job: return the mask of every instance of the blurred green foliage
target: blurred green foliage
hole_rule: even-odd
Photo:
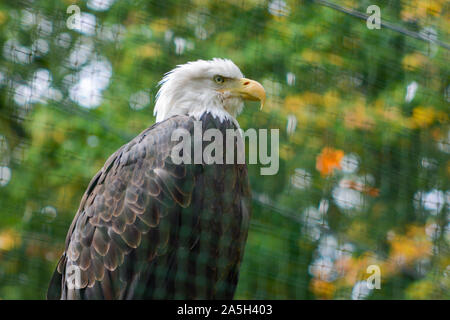
[[[280,128],[280,170],[276,176],[261,176],[257,164],[249,167],[254,199],[254,212],[236,298],[307,299],[448,299],[450,290],[449,219],[450,197],[449,50],[431,42],[419,40],[385,28],[369,30],[365,21],[308,0],[158,1],[154,0],[24,1],[3,0],[0,7],[0,299],[44,299],[48,282],[64,246],[65,235],[87,184],[111,153],[154,122],[152,111],[157,84],[164,74],[178,64],[193,60],[223,57],[232,59],[246,75],[263,83],[268,93],[267,109],[260,111],[250,103],[238,120],[243,128]],[[444,0],[376,1],[335,0],[334,3],[363,12],[372,4],[380,5],[383,20],[449,44],[449,6]],[[77,4],[83,13],[81,27],[71,31],[67,26],[67,7]],[[366,270],[370,264],[381,268],[381,289],[368,290],[363,281],[370,277]]]

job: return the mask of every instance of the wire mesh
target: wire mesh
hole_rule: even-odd
[[[242,128],[280,128],[280,170],[275,176],[260,176],[260,165],[248,165],[253,195],[253,214],[235,299],[449,299],[450,128],[448,119],[450,95],[449,70],[449,4],[440,0],[380,1],[235,0],[225,1],[116,1],[112,0],[64,1],[22,1],[3,1],[0,6],[0,299],[43,299],[52,273],[63,249],[65,236],[89,181],[113,152],[155,121],[152,114],[158,80],[178,64],[193,60],[226,57],[234,61],[246,75],[263,83],[269,97],[263,111],[247,106],[238,120]],[[381,29],[368,29],[366,8],[377,4],[381,9]],[[381,289],[367,287],[370,265],[379,266],[381,273]],[[69,29],[69,19],[75,13],[66,11],[71,4],[80,7],[81,24]]]

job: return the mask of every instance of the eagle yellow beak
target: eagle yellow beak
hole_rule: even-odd
[[[257,81],[245,78],[239,79],[236,87],[231,90],[236,93],[241,97],[246,100],[255,101],[260,101],[261,105],[260,109],[262,109],[264,105],[266,98],[266,93],[262,85]]]

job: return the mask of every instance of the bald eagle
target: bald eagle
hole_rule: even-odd
[[[175,130],[180,129],[193,133],[196,122],[200,122],[202,131],[212,128],[224,133],[228,129],[240,128],[236,118],[243,108],[243,100],[260,100],[262,105],[265,99],[264,89],[258,82],[245,78],[238,67],[230,60],[217,58],[208,61],[200,60],[181,65],[166,74],[161,81],[154,110],[157,122],[112,154],[98,173],[94,176],[82,198],[80,205],[66,237],[65,248],[50,282],[47,299],[230,299],[234,296],[248,231],[251,212],[250,191],[246,165],[237,163],[175,163],[170,156],[178,143],[171,138]]]

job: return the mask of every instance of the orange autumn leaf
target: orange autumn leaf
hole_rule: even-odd
[[[16,230],[11,229],[7,229],[0,232],[0,250],[5,251],[11,250],[12,248],[17,247],[20,243],[20,237]]]
[[[341,181],[341,186],[358,191],[373,197],[375,197],[379,196],[379,189],[370,186],[356,181],[346,179],[346,180]]]
[[[423,257],[429,256],[431,254],[432,244],[429,240],[426,235],[425,228],[417,226],[410,226],[407,231],[406,235],[394,235],[389,241],[391,245],[391,249],[390,256],[391,261],[405,265],[410,264],[415,261]]]
[[[335,149],[328,147],[324,147],[316,159],[316,168],[321,174],[323,176],[329,175],[333,173],[334,169],[341,169],[340,163],[344,155],[344,151]]]

